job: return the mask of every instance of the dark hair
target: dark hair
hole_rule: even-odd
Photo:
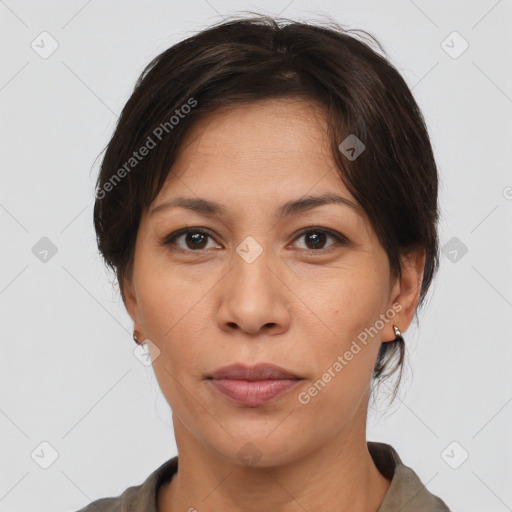
[[[328,137],[341,180],[365,211],[388,256],[393,277],[402,277],[400,255],[419,247],[425,249],[425,265],[418,308],[422,306],[427,292],[438,266],[437,203],[438,176],[432,149],[422,114],[403,78],[390,62],[370,47],[372,43],[383,49],[373,36],[362,30],[344,28],[333,22],[322,26],[265,16],[254,16],[226,21],[208,28],[172,46],[151,61],[137,80],[133,93],[124,107],[104,156],[97,182],[94,221],[99,249],[107,265],[115,271],[124,301],[123,285],[132,275],[135,242],[142,213],[149,208],[170,172],[185,135],[202,116],[219,108],[262,99],[290,97],[312,101],[322,106],[327,117]],[[382,342],[373,374],[374,380],[380,381],[400,368],[401,378],[405,349],[401,342]],[[366,147],[356,159],[342,151],[340,145],[349,135],[357,137]],[[398,359],[395,367],[386,373],[392,359]]]

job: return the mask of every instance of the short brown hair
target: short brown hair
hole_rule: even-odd
[[[99,249],[107,265],[114,270],[124,298],[123,285],[132,275],[135,242],[142,213],[148,209],[170,173],[185,135],[202,116],[219,108],[267,98],[294,97],[315,101],[324,107],[328,124],[328,138],[341,180],[365,211],[388,256],[393,277],[401,277],[400,255],[412,248],[422,247],[425,251],[425,265],[419,303],[421,307],[438,266],[437,203],[438,178],[436,164],[423,116],[406,83],[394,66],[369,45],[374,44],[383,49],[373,36],[362,30],[348,30],[333,22],[324,26],[262,16],[255,16],[229,20],[208,28],[167,49],[148,64],[138,79],[105,152],[97,182],[94,221]],[[401,377],[405,348],[402,343],[383,342],[380,349],[373,374],[374,379],[381,380],[399,369]],[[366,147],[356,159],[350,159],[340,151],[340,145],[349,135],[356,136]],[[156,144],[142,158],[137,152],[151,141]],[[389,370],[391,359],[399,359],[394,368]]]

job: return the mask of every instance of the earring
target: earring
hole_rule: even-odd
[[[134,331],[133,335],[133,339],[137,344],[141,344],[140,343],[138,340],[136,331]]]
[[[395,340],[392,341],[399,342],[404,342],[404,338],[402,336],[401,332],[397,326],[393,325],[394,330],[395,334]]]

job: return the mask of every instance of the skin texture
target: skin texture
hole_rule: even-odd
[[[281,99],[259,101],[212,114],[202,119],[187,136],[173,171],[149,210],[176,196],[199,197],[223,203],[227,210],[227,217],[209,216],[178,207],[142,216],[136,243],[133,276],[123,287],[125,304],[141,340],[147,339],[158,383],[173,412],[173,421],[179,457],[179,473],[159,491],[158,510],[241,511],[275,511],[332,510],[357,512],[377,510],[391,484],[375,467],[366,445],[366,422],[371,376],[381,341],[394,340],[393,323],[404,332],[410,324],[417,306],[424,264],[424,250],[413,251],[404,261],[403,280],[392,279],[388,259],[363,211],[332,203],[278,220],[276,212],[282,203],[309,195],[335,193],[355,202],[339,178],[327,144],[326,123],[322,109],[303,100]],[[212,388],[205,375],[236,361],[251,365],[261,362],[274,363],[304,378],[292,391],[261,407],[247,407],[235,404]],[[308,390],[351,345],[359,333],[376,322],[394,303],[402,308],[307,405],[299,402],[298,393]],[[187,236],[181,236],[170,245],[161,244],[170,234],[186,226],[206,228],[210,233],[198,250]],[[250,264],[235,251],[247,236],[253,237],[264,251]],[[347,242],[340,242],[328,235],[315,245],[299,229],[325,227],[346,236]],[[248,443],[253,443],[260,457],[256,465],[247,465],[236,455]]]

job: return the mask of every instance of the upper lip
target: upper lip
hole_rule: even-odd
[[[220,379],[224,378],[231,379],[250,380],[248,381],[265,380],[292,379],[300,379],[300,377],[276,365],[267,363],[262,363],[252,366],[250,366],[239,363],[221,367],[207,377],[211,379]]]

